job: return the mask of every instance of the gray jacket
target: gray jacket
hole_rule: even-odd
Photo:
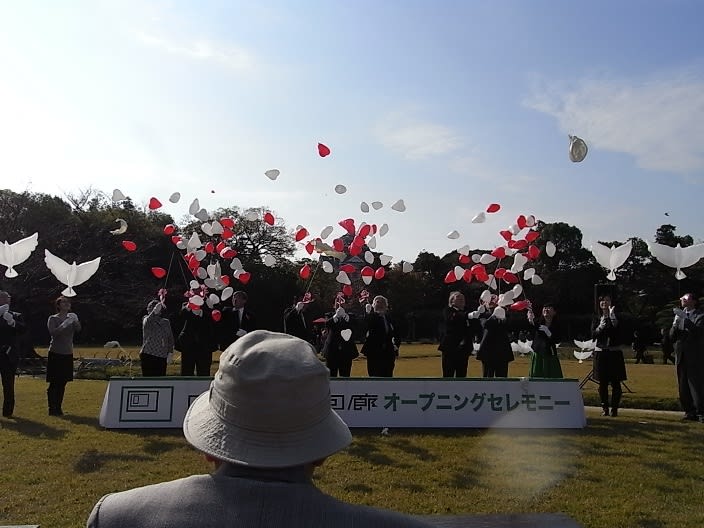
[[[323,527],[398,528],[405,527],[430,528],[424,522],[395,512],[345,503],[323,493],[314,486],[302,467],[283,470],[270,470],[252,469],[226,464],[211,475],[199,475],[104,496],[94,507],[87,522],[87,528],[181,528],[222,528],[226,527],[249,528],[269,527],[306,528]]]

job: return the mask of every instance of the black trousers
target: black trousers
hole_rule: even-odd
[[[193,376],[193,375],[205,377],[209,377],[212,360],[212,352],[182,352],[181,359],[181,376]]]
[[[469,353],[455,351],[451,352],[442,351],[441,356],[442,373],[443,377],[467,377]]]
[[[330,354],[326,360],[326,365],[330,372],[330,377],[338,377],[336,376],[349,377],[351,373],[352,358],[340,358]]]
[[[605,411],[609,409],[609,401],[608,390],[610,384],[611,386],[611,403],[610,407],[613,409],[618,409],[619,407],[622,395],[621,381],[611,380],[599,380],[599,394],[602,407]]]
[[[704,416],[704,374],[700,365],[692,360],[688,361],[687,355],[683,353],[676,367],[680,402],[684,412],[689,415],[695,415]]]
[[[508,361],[502,362],[490,361],[482,361],[483,369],[483,378],[489,378],[496,377],[503,378],[508,377]]]
[[[142,374],[145,377],[160,377],[166,375],[167,362],[166,358],[159,357],[144,353],[140,355],[140,359]]]
[[[382,356],[381,357],[375,356],[367,356],[367,369],[369,377],[393,377],[393,372],[395,365],[395,356],[388,357]]]
[[[3,406],[2,413],[4,417],[11,417],[14,411],[15,399],[15,394],[14,390],[16,369],[16,365],[9,360],[8,356],[4,352],[0,351],[0,374],[3,390]]]
[[[49,411],[51,413],[58,412],[62,412],[62,404],[65,392],[66,381],[53,381],[49,383],[47,390],[47,396]]]

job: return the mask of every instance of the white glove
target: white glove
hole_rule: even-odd
[[[684,328],[685,319],[683,316],[677,315],[676,315],[673,322],[673,327],[677,327],[678,329],[683,330]]]
[[[78,315],[72,312],[69,312],[67,315],[67,319],[71,320],[72,321],[78,321]]]
[[[371,313],[372,309],[372,305],[368,303],[365,306],[365,310],[367,314]]]
[[[475,310],[476,311],[469,312],[467,315],[468,320],[477,319],[480,317],[480,312]]]
[[[8,326],[13,327],[15,326],[15,321],[13,316],[11,312],[7,311],[2,314],[3,319],[4,319]]]
[[[484,304],[480,304],[482,305],[479,305],[478,310],[477,310],[479,314],[486,312],[486,306]]]
[[[497,306],[494,310],[492,315],[498,319],[503,321],[506,317],[506,313],[504,308],[503,307]]]
[[[0,315],[3,315],[9,311],[9,304],[5,304],[1,306],[0,307]]]
[[[677,317],[684,318],[686,317],[685,311],[679,308],[673,308],[673,312]]]
[[[300,301],[295,305],[295,309],[297,312],[301,312],[302,311],[304,307],[304,303]]]
[[[236,333],[237,338],[238,337],[241,337],[247,334],[248,333],[247,331],[243,329],[239,329]]]
[[[161,303],[157,303],[151,312],[155,315],[159,315],[161,312],[163,308],[163,306]]]
[[[337,322],[342,319],[346,320],[349,318],[348,317],[344,309],[341,306],[336,309],[333,319],[336,323]]]
[[[552,334],[548,327],[545,325],[540,325],[538,329],[538,330],[543,332],[548,338],[550,338]]]

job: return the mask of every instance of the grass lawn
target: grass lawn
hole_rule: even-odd
[[[699,454],[704,443],[704,424],[679,421],[679,414],[624,410],[619,418],[603,418],[588,410],[588,426],[582,430],[391,430],[389,436],[381,436],[378,430],[354,430],[354,443],[344,452],[331,458],[316,473],[316,484],[325,491],[345,500],[420,514],[539,512],[564,512],[586,527],[698,528],[704,525],[704,460]],[[63,418],[46,416],[46,383],[41,379],[22,376],[17,383],[17,420],[0,419],[0,524],[37,524],[54,528],[82,526],[93,504],[103,493],[209,471],[204,459],[185,442],[179,430],[103,430],[96,421],[107,383],[102,380],[77,380],[67,386]],[[664,405],[677,399],[672,365],[635,365],[628,363],[629,386],[634,392],[624,394],[624,407]],[[396,371],[397,376],[437,376],[440,367],[435,346],[404,346]],[[564,358],[562,364],[566,377],[581,378],[589,372],[590,364]],[[510,365],[510,376],[523,376],[527,372],[528,360],[520,357]],[[364,360],[355,361],[353,374],[366,375]],[[596,384],[586,384],[585,400],[595,395]],[[471,360],[470,375],[479,375],[479,364]],[[99,349],[94,352],[104,357],[105,350]]]

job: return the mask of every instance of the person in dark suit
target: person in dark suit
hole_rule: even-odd
[[[478,320],[481,327],[481,339],[476,358],[481,361],[483,366],[483,377],[487,378],[496,377],[508,377],[508,364],[515,359],[514,357],[509,336],[509,324],[506,319],[506,314],[503,307],[498,306],[498,295],[492,294],[483,302],[477,310],[470,313],[469,318]]]
[[[374,298],[372,303],[365,306],[366,313],[365,321],[367,330],[365,340],[361,352],[367,359],[367,369],[369,377],[392,377],[395,366],[395,360],[399,352],[398,339],[394,325],[388,313],[388,300],[383,296],[379,295]]]
[[[17,337],[26,330],[22,314],[10,310],[11,296],[5,291],[0,291],[0,377],[3,389],[3,400],[2,415],[7,418],[12,418],[15,404],[15,394],[14,387],[16,371],[19,360],[18,342]]]
[[[181,328],[175,343],[175,348],[181,352],[181,376],[210,376],[210,370],[212,362],[212,354],[217,348],[217,338],[211,317],[205,314],[203,309],[192,310],[188,307],[188,303],[184,303],[180,313],[180,324]]]
[[[680,298],[681,307],[673,310],[675,315],[670,333],[674,343],[675,357],[680,402],[685,414],[683,420],[697,420],[704,423],[704,311],[698,307],[698,300],[692,293],[688,293]]]
[[[338,306],[332,316],[326,318],[325,326],[328,329],[322,349],[322,354],[326,361],[326,365],[330,372],[330,377],[350,377],[352,362],[359,354],[353,336],[353,329],[349,315],[342,306]]]
[[[602,409],[602,416],[617,416],[622,394],[621,382],[627,380],[623,352],[613,347],[616,342],[618,321],[610,295],[599,296],[599,311],[592,323],[592,338],[596,340],[596,347],[593,357],[593,377],[599,384],[599,392]],[[611,385],[611,406],[609,407],[608,389]]]
[[[441,352],[442,377],[467,377],[468,361],[472,351],[474,338],[479,328],[478,321],[474,319],[468,319],[465,309],[466,301],[464,295],[458,291],[454,291],[449,294],[448,304],[443,313],[445,325],[445,334],[438,347]]]
[[[256,320],[253,313],[247,309],[248,296],[246,292],[242,291],[235,291],[232,296],[232,306],[224,308],[222,311],[221,320],[216,323],[216,327],[218,338],[218,344],[221,351],[224,351],[228,346],[247,333],[257,328],[256,324]]]
[[[304,340],[313,344],[313,334],[310,328],[311,324],[306,317],[306,312],[309,305],[313,300],[311,293],[305,293],[304,298],[285,310],[284,315],[284,332]]]

